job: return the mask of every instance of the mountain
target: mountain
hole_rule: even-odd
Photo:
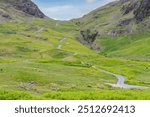
[[[76,36],[79,41],[85,44],[90,46],[92,48],[97,50],[101,53],[107,56],[114,56],[126,58],[139,60],[143,59],[144,60],[148,60],[150,59],[149,54],[150,48],[148,47],[148,43],[150,43],[149,37],[150,23],[150,1],[148,0],[122,0],[118,1],[112,2],[89,13],[81,18],[72,20],[74,22],[80,27],[80,35]],[[145,48],[145,44],[147,45]]]
[[[150,13],[150,1],[148,0],[119,0],[121,1],[116,1],[108,4],[95,10],[81,18],[73,20],[74,21],[75,21],[77,25],[82,26],[80,27],[84,30],[89,29],[95,30],[99,32],[99,36],[102,35],[116,36],[116,35],[132,33],[135,31],[140,29],[141,30],[143,29],[148,30],[150,27],[149,19]],[[141,27],[144,26],[144,28]]]
[[[146,28],[142,29],[142,33],[130,33],[132,34],[123,33],[111,36],[103,30],[112,30],[113,27],[115,30],[119,22],[130,16],[131,12],[124,15],[125,7],[122,6],[130,3],[130,1],[113,2],[94,11],[80,19],[78,19],[71,21],[60,21],[47,18],[31,0],[0,0],[0,99],[62,99],[60,100],[69,99],[144,99],[150,99],[150,92],[148,87],[150,86],[150,72],[149,52],[149,34]],[[139,19],[140,11],[138,15],[135,11],[136,16],[132,14],[132,18],[135,17],[127,26],[121,27],[125,29],[133,23],[137,27],[141,27],[144,25],[149,26],[144,22],[148,22],[148,14]],[[79,34],[80,33],[86,44],[92,44],[94,49],[96,47],[97,52],[94,51],[77,41],[76,38]],[[129,89],[122,89],[122,84],[124,85],[124,83],[131,87],[137,87],[133,90]],[[140,8],[145,9],[145,3],[141,4],[137,9],[138,12]],[[118,85],[117,83],[118,78],[122,78],[124,82]],[[147,14],[148,10],[144,10],[144,13]],[[114,20],[109,19],[114,16]],[[107,25],[101,25],[106,23],[110,23]],[[143,89],[137,89],[139,86]],[[96,15],[96,19],[92,15]],[[99,28],[100,24],[102,28]],[[138,49],[141,51],[136,51]],[[100,18],[98,14],[100,14]]]
[[[142,0],[140,3],[140,4],[134,12],[135,16],[135,19],[138,21],[142,21],[149,16],[150,16],[150,1],[148,0]]]
[[[30,17],[45,18],[47,17],[40,11],[40,10],[36,4],[35,4],[30,0],[0,0],[0,20],[2,21],[11,20],[9,19],[14,19],[18,18],[18,21],[20,19],[17,17],[20,17],[22,20],[22,17],[28,17],[26,16]]]

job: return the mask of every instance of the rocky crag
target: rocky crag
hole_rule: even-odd
[[[2,22],[7,21],[12,19],[15,20],[19,20],[19,18],[23,19],[32,17],[39,18],[47,18],[38,7],[37,5],[30,0],[0,0],[0,21]]]
[[[7,2],[14,6],[17,10],[21,10],[21,11],[25,12],[25,13],[35,17],[44,18],[45,16],[40,10],[36,4],[35,4],[30,0],[6,0],[6,2]]]
[[[88,42],[89,45],[91,41],[93,44],[96,39],[95,40],[95,36],[94,37],[89,39],[90,35],[95,35],[95,33],[96,31],[96,38],[100,38],[102,36],[111,36],[109,37],[115,36],[131,34],[138,31],[149,30],[150,28],[150,4],[150,0],[119,0],[121,1],[116,1],[108,4],[95,10],[90,13],[86,15],[81,18],[72,20],[74,22],[79,26],[81,27],[81,29],[78,37],[76,38],[85,44],[87,41]],[[87,32],[87,30],[91,30],[90,31],[89,35],[88,33],[84,33],[84,37],[82,32]],[[86,41],[85,43],[84,43],[83,39],[84,40]],[[92,33],[93,31],[93,34],[90,33]],[[87,37],[86,39],[84,38]]]

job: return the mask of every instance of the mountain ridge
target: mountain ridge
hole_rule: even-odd
[[[81,18],[75,19],[74,19],[71,21],[77,24],[80,28],[79,34],[76,36],[77,40],[84,44],[89,46],[91,48],[99,51],[101,47],[101,44],[97,44],[97,40],[98,42],[99,40],[107,37],[109,39],[121,36],[130,35],[149,31],[150,27],[150,1],[148,0],[118,0],[120,1],[115,1],[107,4],[107,5],[101,7],[87,14]],[[88,38],[92,36],[90,35],[95,35],[94,38]]]
[[[91,29],[96,30],[99,32],[99,35],[105,35],[116,36],[120,34],[124,34],[131,33],[137,29],[134,28],[139,28],[132,25],[137,25],[137,22],[141,22],[147,18],[149,19],[150,13],[150,1],[148,0],[121,0],[119,1],[115,1],[108,4],[93,11],[86,15],[81,18],[72,20],[74,22],[78,25],[81,26],[81,30]],[[147,27],[150,27],[150,24],[147,24]],[[119,30],[112,29],[114,28],[118,29]],[[92,23],[95,22],[97,23]],[[126,28],[123,28],[124,27]]]
[[[12,19],[17,20],[21,19],[22,21],[22,18],[28,18],[32,17],[39,18],[49,18],[38,8],[39,7],[30,0],[0,0],[0,12],[1,22],[2,20],[5,21]]]

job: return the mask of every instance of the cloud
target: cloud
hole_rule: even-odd
[[[80,9],[75,7],[77,6],[69,5],[63,5],[61,6],[57,5],[55,6],[41,7],[41,10],[50,17],[57,20],[57,19],[62,20],[68,20],[76,17],[80,17],[82,14],[81,15],[78,9]]]
[[[96,1],[94,0],[85,0],[87,4],[88,3],[92,3]]]
[[[62,2],[55,2],[57,3],[49,2],[44,2],[44,0],[41,1],[43,2],[39,2],[42,0],[32,0],[34,1],[38,4],[40,8],[44,13],[45,14],[49,17],[54,19],[63,20],[67,20],[75,18],[78,18],[82,16],[99,7],[104,5],[105,4],[109,2],[116,1],[114,0],[83,0],[80,4],[80,2],[76,4],[73,4],[69,2],[64,2],[62,5]]]
[[[69,5],[65,5],[61,6],[54,6],[45,8],[46,11],[51,12],[55,12],[66,11],[73,8],[73,6]]]

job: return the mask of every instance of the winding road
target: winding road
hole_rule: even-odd
[[[114,84],[106,83],[112,86],[113,87],[117,87],[127,89],[135,89],[136,88],[140,89],[149,88],[145,86],[131,85],[125,84],[125,76],[124,76],[110,72],[102,69],[97,68],[96,66],[92,66],[92,68],[96,69],[104,73],[114,76],[118,79],[117,84]],[[61,43],[65,41],[67,39],[65,38],[61,39],[59,42]],[[57,47],[57,49],[61,49],[62,47],[62,46],[60,43]],[[72,54],[75,55],[77,55],[77,53]],[[83,61],[82,64],[85,64]],[[65,57],[64,59],[66,59]]]
[[[94,66],[92,67],[99,70],[100,70],[100,71],[105,73],[108,74],[112,75],[116,77],[118,79],[117,84],[114,84],[106,83],[114,87],[116,87],[128,89],[134,89],[135,88],[142,89],[149,88],[145,86],[131,85],[125,84],[125,77],[121,75],[116,74],[105,70],[99,69]]]

